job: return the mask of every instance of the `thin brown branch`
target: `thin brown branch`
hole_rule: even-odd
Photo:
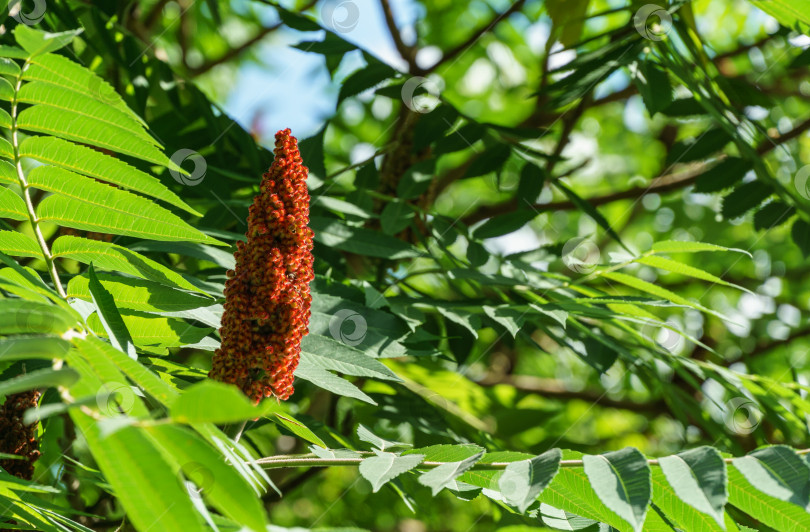
[[[402,40],[401,34],[396,24],[390,4],[388,0],[380,0],[380,4],[384,14],[385,21],[396,48],[403,59],[408,63],[410,72],[414,73],[418,70],[415,61],[416,51],[416,47],[408,45]]]
[[[798,137],[809,130],[810,130],[810,117],[786,133],[770,138],[762,143],[757,148],[757,153],[762,155],[787,142]]]
[[[460,165],[450,169],[434,181],[425,197],[425,201],[423,206],[432,204],[441,192],[442,192],[454,182],[464,177],[469,167],[473,166],[482,153],[477,153]],[[570,136],[577,122],[587,107],[587,97],[579,103],[576,109],[564,118],[560,138],[556,146],[553,154],[549,157],[546,170],[550,174],[553,170],[556,163],[559,159],[559,156],[570,140]],[[512,210],[517,207],[518,200],[514,198],[506,203],[512,206]],[[584,165],[578,165],[577,169],[581,168]]]
[[[796,340],[810,336],[810,327],[793,331],[788,337],[779,340],[759,342],[751,352],[747,353],[743,353],[741,359],[730,360],[726,360],[720,363],[727,367],[739,362],[749,362],[753,359],[768,353],[778,348],[786,346]],[[697,346],[695,350],[691,353],[690,358],[698,360],[705,360],[709,352],[701,346]],[[717,348],[717,340],[704,336],[699,340],[714,350]],[[674,285],[666,285],[665,288],[671,289]]]
[[[606,396],[604,392],[589,390],[576,391],[567,389],[562,381],[554,379],[546,379],[533,376],[512,374],[488,377],[476,383],[480,385],[488,387],[500,384],[507,384],[520,391],[539,394],[545,398],[563,400],[580,399],[603,407],[658,414],[663,414],[667,412],[666,403],[662,400],[644,403],[627,400],[612,399]]]
[[[262,28],[257,34],[242,44],[229,50],[221,56],[215,59],[208,61],[197,67],[190,70],[190,76],[195,77],[203,74],[209,71],[215,67],[235,59],[254,45],[264,39],[266,36],[282,27],[283,23],[276,24]],[[308,10],[316,4],[318,0],[312,0],[301,9],[301,12]]]
[[[503,19],[520,10],[525,2],[525,0],[517,0],[510,8],[495,17],[492,21],[475,31],[468,39],[444,53],[440,59],[433,65],[425,70],[423,73],[435,71],[438,67],[459,55],[473,45],[484,35],[495,27]]]
[[[540,127],[553,122],[560,118],[561,113],[554,113],[548,114],[544,112],[543,103],[542,99],[538,97],[536,110],[521,124],[521,127]],[[712,59],[712,62],[720,68],[724,60],[729,59],[763,45],[779,35],[769,35],[752,44],[742,45],[737,48],[719,54]],[[591,108],[610,103],[624,100],[638,93],[637,85],[631,84],[624,88],[594,101],[588,108]],[[547,79],[544,71],[540,86],[541,88],[546,85]],[[771,93],[772,91],[761,89],[765,92]],[[547,53],[543,60],[547,61]],[[802,73],[798,72],[795,74],[799,75]]]
[[[181,1],[180,23],[177,30],[177,40],[180,47],[181,55],[181,60],[184,67],[188,68],[188,53],[192,30],[191,31],[192,23],[188,10],[189,10],[188,0]]]
[[[708,165],[702,164],[695,169],[683,173],[665,175],[654,179],[650,185],[637,187],[623,191],[589,199],[588,202],[595,207],[620,200],[638,198],[651,193],[663,193],[690,185],[703,173]],[[509,202],[481,207],[476,211],[462,220],[465,224],[470,225],[482,220],[510,212],[518,206],[516,201]],[[539,212],[574,210],[579,209],[578,205],[570,201],[560,201],[542,204],[535,204],[531,207]]]
[[[556,145],[551,157],[547,160],[546,171],[550,175],[559,161],[563,151],[570,141],[570,137],[575,127],[582,115],[589,105],[591,101],[591,94],[587,93],[580,101],[572,112],[563,114],[560,118],[562,121],[562,130],[560,134],[560,138]]]
[[[768,35],[751,44],[738,46],[737,48],[718,54],[712,59],[716,63],[722,60],[730,58],[749,51],[755,48],[761,47],[774,38],[778,36],[778,34],[774,34],[772,35]]]
[[[792,332],[786,339],[784,339],[767,342],[761,342],[749,353],[743,354],[742,361],[747,362],[780,347],[785,346],[798,339],[810,336],[810,327]]]
[[[253,462],[269,469],[295,467],[318,467],[341,466],[358,466],[366,457],[374,454],[369,452],[363,452],[356,458],[330,458],[326,459],[320,458],[313,454],[299,455],[291,455],[261,458]],[[472,470],[503,470],[515,462],[492,462],[484,463],[478,462],[469,469]],[[436,468],[448,462],[422,461],[415,469],[421,470]],[[583,467],[583,460],[561,460],[559,466],[565,468],[576,468]],[[650,467],[660,465],[658,459],[650,459],[646,461]],[[800,449],[795,452],[800,455],[810,454],[810,449]],[[731,464],[735,458],[723,458],[724,462]]]
[[[153,26],[157,23],[162,14],[165,7],[169,2],[169,0],[159,0],[146,14],[143,19],[142,25],[147,32],[151,30]]]
[[[221,56],[215,59],[206,62],[197,67],[190,70],[190,76],[195,77],[203,74],[209,71],[215,67],[235,59],[254,45],[263,39],[269,34],[281,27],[282,23],[278,23],[271,26],[263,28],[253,37],[244,43],[236,47],[229,50]]]
[[[477,153],[458,166],[448,170],[432,182],[430,187],[425,196],[422,206],[432,205],[437,197],[448,187],[453,183],[463,177],[467,171],[475,162],[481,153]]]
[[[655,193],[664,193],[683,188],[693,184],[701,174],[711,167],[712,163],[703,162],[695,165],[688,171],[656,177],[648,186],[643,186],[592,198],[586,200],[594,207],[626,199],[638,199],[648,194]],[[784,143],[798,137],[810,129],[810,117],[791,130],[777,137],[768,140],[760,144],[756,150],[759,155],[764,155]],[[517,201],[511,200],[504,203],[494,205],[484,206],[463,219],[463,223],[470,225],[488,218],[513,211],[517,205]],[[561,201],[549,203],[532,205],[534,209],[540,212],[578,209],[577,205],[570,201]]]

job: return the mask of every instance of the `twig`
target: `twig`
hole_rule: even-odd
[[[739,46],[736,48],[719,54],[714,57],[712,61],[715,63],[724,59],[730,58],[740,54],[762,46],[780,34],[771,34],[773,35],[768,35],[753,43]]]
[[[562,123],[562,130],[560,134],[560,138],[556,145],[551,157],[548,158],[546,165],[546,171],[549,176],[552,173],[564,150],[570,141],[570,137],[575,127],[582,115],[589,105],[592,97],[590,93],[580,100],[576,107],[571,113],[561,117]]]
[[[525,0],[517,0],[509,9],[498,15],[489,23],[475,31],[468,39],[444,53],[440,59],[430,67],[426,69],[423,73],[430,73],[449,60],[459,55],[478,41],[481,37],[492,29],[503,19],[520,10],[525,2]]]
[[[694,169],[676,174],[665,175],[654,179],[650,185],[637,187],[603,196],[591,198],[587,200],[594,207],[624,199],[632,199],[652,193],[661,193],[691,185],[707,168],[709,164],[700,164]],[[513,211],[513,204],[508,202],[500,204],[484,206],[462,220],[465,224],[470,225],[484,219]],[[539,212],[572,210],[579,209],[578,205],[570,201],[561,201],[542,204],[536,204],[531,207]]]
[[[626,199],[636,199],[652,193],[663,193],[686,187],[694,183],[712,164],[706,162],[695,165],[688,171],[660,176],[654,179],[651,184],[585,200],[594,207]],[[810,117],[791,130],[775,138],[771,138],[759,145],[755,150],[759,155],[763,155],[771,151],[780,145],[799,136],[810,129]],[[514,210],[516,203],[511,201],[494,205],[483,206],[462,220],[465,224],[469,225],[488,218]],[[542,204],[536,204],[532,207],[539,212],[552,211],[574,210],[579,207],[569,200]]]
[[[789,335],[787,338],[770,342],[764,342],[759,344],[749,353],[744,353],[740,361],[747,362],[754,358],[762,355],[772,350],[789,344],[795,340],[809,336],[810,336],[810,328],[805,328],[807,329],[798,330]],[[730,361],[727,365],[731,365]]]
[[[390,4],[388,0],[380,0],[380,4],[384,14],[385,21],[395,45],[400,55],[409,65],[409,69],[412,73],[417,71],[417,67],[415,61],[416,47],[405,44],[397,27]]]
[[[289,455],[281,457],[268,457],[259,459],[252,463],[264,466],[267,469],[300,467],[358,466],[363,460],[363,455],[370,455],[374,453],[359,453],[362,457],[354,458],[321,458],[309,453],[301,455]],[[478,462],[470,470],[482,471],[487,470],[503,470],[515,462],[498,462],[482,463]],[[560,460],[560,468],[578,468],[583,467],[583,460]],[[445,464],[447,462],[429,461],[423,461],[414,469],[432,469]],[[659,459],[648,459],[646,463],[650,466],[660,466]],[[802,449],[795,452],[800,455],[810,454],[810,449]],[[735,458],[723,458],[725,464],[731,464]]]
[[[329,180],[333,179],[342,174],[353,169],[363,166],[366,164],[371,162],[379,156],[385,154],[388,150],[391,144],[384,146],[378,150],[371,156],[361,161],[349,165],[335,171],[327,175],[325,179]]]
[[[157,22],[162,14],[165,7],[169,2],[169,0],[159,0],[147,13],[143,19],[143,25],[146,30],[150,31]]]
[[[581,399],[603,407],[642,412],[664,413],[667,408],[663,399],[645,403],[623,400],[610,399],[601,392],[588,390],[576,391],[567,389],[562,382],[554,379],[545,379],[533,376],[523,375],[504,375],[489,377],[476,383],[482,386],[489,387],[501,384],[507,384],[521,391],[539,394],[550,399]]]
[[[262,40],[269,34],[283,26],[281,22],[267,27],[262,28],[256,35],[237,47],[230,49],[220,57],[204,63],[198,67],[190,69],[189,72],[191,77],[196,77],[210,71],[212,68],[236,58],[255,44]],[[308,10],[316,4],[318,0],[312,0],[300,10],[302,12]]]
[[[191,29],[191,24],[189,18],[188,10],[190,6],[186,5],[188,0],[184,0],[181,4],[180,22],[178,26],[177,35],[177,40],[180,47],[181,56],[181,60],[184,67],[188,68],[188,54]]]
[[[248,49],[272,32],[280,28],[282,24],[278,23],[271,26],[263,28],[253,37],[244,43],[234,48],[230,49],[220,57],[209,61],[189,71],[191,77],[196,77],[205,73],[217,66],[236,58]]]

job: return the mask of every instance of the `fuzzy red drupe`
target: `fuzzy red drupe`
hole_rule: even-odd
[[[293,373],[299,361],[301,339],[307,334],[311,300],[309,284],[313,279],[313,233],[309,226],[309,196],[306,184],[308,169],[303,166],[296,140],[287,128],[276,134],[274,163],[264,175],[259,192],[250,208],[248,218],[247,242],[237,242],[235,270],[229,271],[224,293],[226,298],[221,329],[222,345],[214,354],[210,377],[219,381],[235,384],[257,404],[263,397],[274,396],[284,401],[293,394]]]

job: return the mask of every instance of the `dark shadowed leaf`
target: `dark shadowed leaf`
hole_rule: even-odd
[[[736,157],[729,157],[700,175],[696,180],[695,189],[696,192],[716,192],[732,186],[743,178],[748,171],[752,168],[750,161]]]
[[[132,358],[137,358],[135,347],[129,332],[110,292],[105,289],[100,282],[91,263],[88,270],[89,288],[93,302],[96,306],[98,315],[111,342],[114,347],[126,353]]]
[[[767,204],[757,211],[754,216],[754,227],[758,230],[767,230],[776,227],[785,223],[796,213],[795,208],[780,201],[774,201]]]
[[[732,219],[741,216],[747,212],[760,204],[773,193],[773,188],[769,185],[760,181],[751,181],[738,187],[732,192],[723,198],[722,211],[723,218]]]
[[[810,223],[809,223],[803,219],[798,219],[792,224],[791,233],[793,240],[802,252],[805,258],[810,257]]]
[[[679,141],[673,146],[667,158],[667,164],[685,163],[702,159],[719,151],[727,144],[731,141],[731,137],[721,128],[709,130],[695,137]]]
[[[639,61],[638,68],[638,72],[634,79],[634,81],[643,99],[650,116],[653,116],[667,107],[673,102],[673,92],[669,80],[668,73],[657,64],[649,60]]]

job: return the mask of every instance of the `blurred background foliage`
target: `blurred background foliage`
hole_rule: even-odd
[[[675,360],[693,359],[740,374],[765,377],[803,398],[808,381],[808,274],[810,191],[801,171],[810,161],[807,15],[791,18],[777,9],[788,2],[696,1],[671,6],[673,25],[634,28],[633,16],[646,2],[567,0],[470,1],[364,0],[275,2],[268,0],[175,0],[104,2],[50,1],[42,26],[57,30],[84,27],[75,58],[111,82],[171,154],[185,148],[200,153],[207,169],[203,181],[189,187],[164,172],[161,181],[203,214],[195,226],[231,242],[244,232],[247,209],[271,158],[273,132],[288,125],[299,138],[310,176],[318,293],[355,301],[371,332],[378,328],[413,357],[389,361],[406,385],[354,380],[379,406],[339,398],[300,380],[288,410],[336,448],[351,440],[355,424],[362,423],[381,435],[422,446],[453,440],[536,454],[554,446],[595,453],[632,446],[653,457],[705,443],[738,455],[766,442],[807,447],[806,409],[772,399],[769,404],[729,374],[707,372],[695,382],[673,370]],[[466,503],[447,491],[432,501],[427,489],[404,477],[403,488],[374,492],[353,468],[291,471],[273,475],[286,496],[267,495],[272,523],[282,526],[352,525],[373,530],[494,530],[514,532],[539,526],[484,497]],[[709,242],[751,253],[674,254],[679,260],[748,291],[639,263],[625,272],[730,318],[726,321],[699,308],[644,307],[681,334],[646,323],[627,330],[619,320],[583,312],[563,332],[555,315],[534,321],[506,313],[493,318],[485,306],[526,306],[525,283],[550,300],[580,283],[582,297],[640,294],[598,274],[602,266],[630,259],[667,240]],[[226,260],[207,260],[131,240],[126,242],[215,289],[222,284]],[[301,452],[302,445],[274,424],[249,426],[244,438],[263,455]],[[191,383],[208,370],[210,352],[172,348],[169,359],[183,365],[175,374]],[[66,437],[61,417],[44,422],[43,453]],[[104,496],[84,483],[76,496],[95,513]],[[327,318],[334,310],[324,296],[321,311]]]

